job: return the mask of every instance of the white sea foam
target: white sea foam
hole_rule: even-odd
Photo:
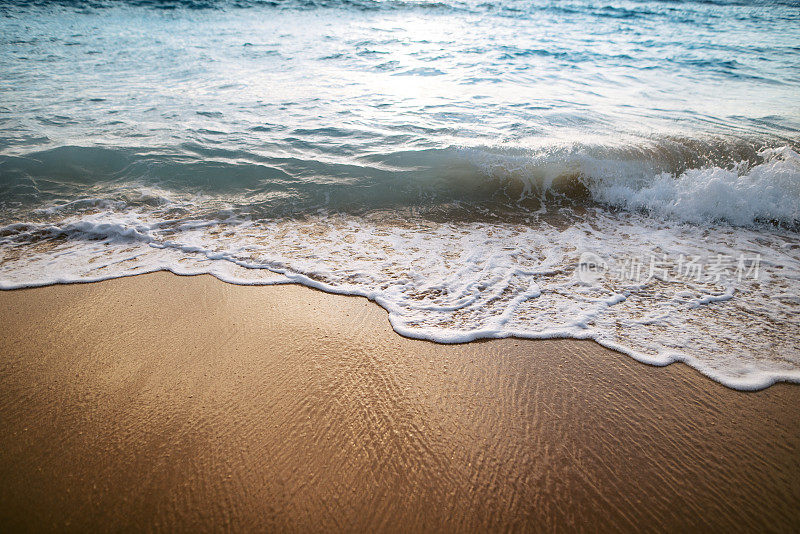
[[[495,337],[551,338],[556,337],[589,338],[651,364],[662,365],[681,360],[728,386],[741,389],[759,389],[779,380],[800,381],[800,242],[793,232],[667,223],[632,213],[613,214],[593,208],[587,216],[565,227],[555,227],[542,220],[528,224],[438,223],[363,217],[322,215],[302,220],[169,221],[140,210],[95,211],[52,224],[26,224],[1,229],[0,285],[3,289],[63,282],[93,281],[166,269],[179,274],[210,273],[225,281],[242,284],[298,283],[329,291],[368,297],[387,309],[393,329],[406,336],[448,343]],[[719,256],[732,262],[719,277],[644,276],[636,279],[614,275],[614,270],[633,260],[647,270],[652,257],[677,262],[679,258],[701,258],[708,269]],[[577,269],[582,255],[588,251],[607,262],[608,271],[594,283],[585,283]],[[758,278],[735,272],[737,257],[760,258]]]
[[[795,225],[800,219],[800,155],[785,146],[777,149],[764,149],[760,154],[766,161],[751,167],[744,164],[728,169],[716,167],[689,170],[677,176],[667,173],[661,173],[647,181],[626,179],[624,174],[616,173],[607,178],[589,179],[589,186],[595,199],[611,205],[628,209],[643,209],[655,214],[697,223],[723,220],[740,226],[751,225],[758,221],[769,221]]]

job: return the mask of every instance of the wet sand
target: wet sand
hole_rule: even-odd
[[[650,367],[590,342],[499,340],[447,346],[403,338],[391,330],[384,310],[364,299],[331,295],[298,286],[246,287],[225,284],[208,276],[184,277],[161,273],[98,283],[0,292],[0,531],[21,530],[444,531],[553,530],[621,531],[702,529],[791,531],[800,527],[800,385],[779,384],[757,393],[734,392],[684,366]]]

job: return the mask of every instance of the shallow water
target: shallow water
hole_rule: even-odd
[[[501,336],[591,338],[652,364],[683,360],[725,385],[744,389],[765,387],[776,380],[800,381],[800,99],[800,8],[790,2],[506,2],[372,2],[0,2],[0,288],[113,278],[161,269],[182,273],[209,272],[234,283],[301,283],[331,291],[369,296],[388,310],[394,329],[405,335],[449,342]]]

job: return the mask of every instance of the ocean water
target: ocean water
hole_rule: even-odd
[[[209,273],[233,284],[299,283],[333,292],[367,296],[386,309],[393,328],[403,335],[447,343],[506,336],[590,338],[653,365],[682,361],[731,388],[758,389],[780,380],[800,382],[800,7],[796,2],[668,1],[288,0],[95,1],[0,1],[0,289],[100,280],[160,270],[184,274]]]

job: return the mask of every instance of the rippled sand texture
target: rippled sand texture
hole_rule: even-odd
[[[800,524],[800,386],[779,384],[757,393],[731,391],[684,366],[648,367],[590,342],[499,340],[447,346],[402,338],[391,330],[384,311],[364,299],[332,295],[297,286],[247,287],[224,284],[208,276],[182,277],[161,273],[92,284],[59,286],[0,293],[0,422],[0,529],[258,530],[285,531],[553,530],[565,527],[607,531],[690,528],[790,530]]]
[[[288,280],[318,289],[369,297],[387,310],[397,334],[440,342],[502,337],[591,339],[649,364],[681,361],[733,389],[762,389],[777,381],[800,382],[800,4],[795,0],[666,2],[662,0],[569,1],[387,0],[0,0],[0,289],[100,280],[163,270],[184,274],[211,274],[231,283],[251,284],[268,270],[272,281]],[[580,273],[590,264],[603,274],[588,281]]]

